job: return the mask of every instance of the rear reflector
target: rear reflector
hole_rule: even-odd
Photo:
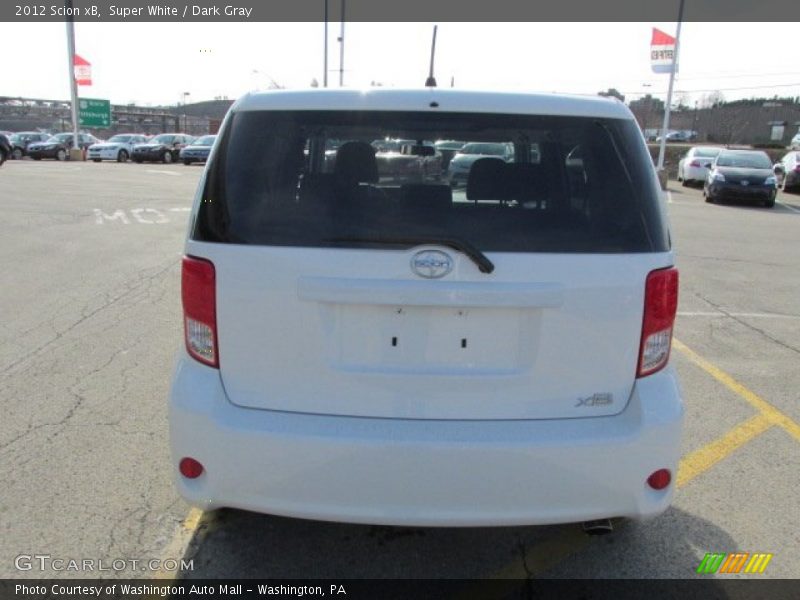
[[[200,462],[190,457],[181,458],[179,465],[179,470],[182,476],[191,479],[197,478],[203,473],[204,469]]]
[[[661,469],[654,472],[648,477],[647,482],[650,487],[656,490],[661,490],[667,487],[671,481],[671,472],[667,469]]]
[[[648,274],[645,287],[644,311],[637,376],[641,377],[655,373],[664,367],[668,362],[671,345],[672,334],[678,303],[678,270],[674,268],[669,268],[653,271]]]
[[[215,271],[213,263],[209,261],[188,256],[183,258],[182,271],[182,299],[184,315],[185,340],[188,353],[198,361],[215,368],[219,366],[217,343],[215,289]]]

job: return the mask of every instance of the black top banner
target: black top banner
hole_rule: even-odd
[[[568,2],[547,2],[516,0],[492,0],[488,2],[455,0],[317,0],[74,0],[72,9],[66,9],[64,0],[3,0],[0,4],[0,21],[19,22],[63,21],[69,15],[77,22],[323,22],[327,3],[329,21],[340,21],[343,6],[347,22],[569,22],[660,22],[677,20],[680,0],[643,1],[639,0],[572,0]],[[794,0],[686,0],[683,21],[725,22],[781,22],[794,19],[798,13]]]

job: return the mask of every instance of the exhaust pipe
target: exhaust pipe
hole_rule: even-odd
[[[605,535],[613,532],[613,525],[609,519],[599,519],[597,520],[587,521],[582,524],[583,532],[591,536],[596,536]]]

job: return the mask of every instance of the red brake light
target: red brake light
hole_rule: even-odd
[[[668,362],[671,346],[672,334],[678,303],[678,270],[673,267],[649,272],[645,287],[644,312],[637,374],[637,378],[652,374],[662,369]]]
[[[701,167],[702,165],[699,160],[695,160],[697,159],[690,161],[690,166],[693,167],[698,168],[696,167]]]
[[[203,465],[195,459],[190,457],[183,457],[179,463],[179,471],[181,475],[189,479],[194,479],[200,476],[204,470]]]
[[[182,269],[182,299],[184,318],[185,341],[187,350],[191,356],[200,362],[218,369],[219,361],[217,343],[215,287],[215,269],[212,262],[188,256],[183,258]]]
[[[655,490],[661,490],[667,487],[671,481],[671,472],[667,469],[659,469],[650,475],[647,480],[648,485]]]

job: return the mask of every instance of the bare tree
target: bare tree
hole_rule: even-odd
[[[609,88],[606,92],[602,91],[598,92],[598,95],[606,97],[614,97],[618,99],[624,103],[625,96],[619,92],[616,88]]]
[[[701,96],[699,102],[699,108],[710,108],[716,105],[722,104],[725,100],[723,93],[718,90],[713,92],[708,93]]]

